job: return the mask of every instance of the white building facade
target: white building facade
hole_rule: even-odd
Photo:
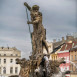
[[[51,42],[47,42],[49,53],[50,54],[53,50],[53,43]],[[43,47],[43,54],[48,54],[47,49],[46,51],[45,47]],[[49,60],[51,60],[51,56],[50,55]]]
[[[53,50],[53,43],[51,42],[47,42],[49,52],[50,54]],[[45,47],[43,47],[43,53],[46,54],[47,54],[47,49],[46,51]]]
[[[21,52],[14,47],[12,48],[6,47],[8,48],[0,47],[0,76],[3,77],[7,77],[13,75],[18,75],[20,71],[20,65],[18,64],[16,64],[16,60],[17,58],[21,58]]]

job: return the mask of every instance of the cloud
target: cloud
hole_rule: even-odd
[[[69,33],[77,32],[76,25],[76,15],[75,15],[76,13],[75,0],[0,0],[0,46],[6,46],[8,44],[10,47],[15,46],[19,49],[21,50],[23,57],[29,58],[27,57],[29,56],[31,51],[32,51],[31,42],[30,34],[29,32],[29,28],[27,24],[27,20],[25,6],[23,5],[25,1],[26,2],[31,6],[35,5],[36,4],[40,6],[40,10],[43,14],[43,24],[47,31],[47,39],[48,41],[52,41],[54,38],[58,38],[56,39],[63,37],[61,36],[65,36],[68,32]],[[31,32],[32,30],[32,24],[31,26]],[[29,17],[30,19],[30,14]]]
[[[22,53],[24,53],[24,54],[22,54],[22,57],[25,57],[28,58],[29,55],[30,55],[30,52],[33,52],[31,51],[31,42],[27,40],[20,40],[20,39],[16,39],[16,38],[2,37],[0,38],[0,42],[1,43],[0,46],[4,46],[7,47],[7,44],[9,47],[15,47],[22,51]],[[24,55],[24,56],[23,56]]]

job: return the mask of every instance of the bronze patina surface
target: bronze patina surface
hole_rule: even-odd
[[[29,24],[32,24],[33,26],[32,39],[33,51],[33,55],[36,55],[40,53],[43,53],[43,47],[44,45],[48,53],[48,46],[46,40],[46,29],[44,29],[42,22],[42,14],[43,13],[39,12],[39,6],[38,5],[34,5],[31,7],[25,2],[24,4],[28,9],[30,11],[31,21],[26,22]]]
[[[46,30],[43,26],[42,21],[42,14],[39,10],[39,6],[38,5],[34,5],[31,7],[25,2],[24,4],[30,12],[31,20],[32,21],[27,21],[28,24],[32,24],[33,26],[33,32],[31,33],[32,39],[31,37],[32,41],[32,55],[31,55],[29,60],[24,59],[26,58],[20,59],[15,60],[17,61],[17,64],[20,64],[21,68],[19,75],[21,77],[56,77],[55,74],[57,75],[60,71],[60,67],[59,69],[60,64],[65,63],[64,59],[58,60],[59,61],[46,60],[45,58],[49,59],[47,58],[49,58],[49,53],[48,46],[46,40]],[[44,46],[47,52],[47,54],[43,54],[43,48]],[[63,75],[65,75],[67,73],[69,73],[69,71],[67,71],[61,74],[64,74],[61,76],[59,77],[63,77]],[[60,48],[59,46],[58,48],[54,49],[56,50]],[[14,76],[9,76],[12,77],[16,77]]]

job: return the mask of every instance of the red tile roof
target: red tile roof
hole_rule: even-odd
[[[70,43],[65,43],[65,45],[63,45],[60,51],[69,50],[75,46],[77,45],[77,41],[74,41]]]
[[[70,52],[75,51],[77,51],[77,44],[76,46],[70,49]]]

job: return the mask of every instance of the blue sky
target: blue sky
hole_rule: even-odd
[[[14,46],[18,48],[18,49],[22,51],[22,57],[24,57],[28,58],[29,54],[30,56],[31,48],[31,41],[29,32],[27,22],[27,20],[25,6],[23,5],[25,1],[26,2],[30,5],[30,6],[35,5],[35,4],[40,6],[40,11],[42,12],[43,16],[43,25],[46,29],[47,33],[47,41],[53,42],[51,41],[54,39],[59,39],[64,36],[66,36],[66,34],[74,34],[72,33],[77,32],[76,21],[76,4],[75,0],[0,0],[0,46],[5,46],[5,47],[9,46],[10,47],[14,47]],[[31,32],[32,30],[32,24],[31,26]]]

